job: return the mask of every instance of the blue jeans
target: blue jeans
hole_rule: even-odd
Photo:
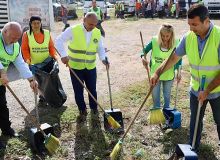
[[[96,67],[95,69],[89,70],[86,69],[80,70],[73,69],[74,71],[83,83],[85,83],[86,86],[93,96],[97,99],[96,84],[97,75],[96,74]],[[86,105],[84,99],[84,93],[83,95],[84,89],[80,83],[70,71],[70,73],[73,88],[74,90],[75,96],[75,100],[78,107],[79,111],[83,111],[86,110]],[[97,109],[97,105],[95,101],[89,96],[89,104],[91,109]]]
[[[204,101],[204,102],[201,108],[199,121],[197,134],[195,146],[195,150],[197,150],[199,146],[201,138],[201,135],[203,127],[203,120],[205,112],[206,107],[208,102],[209,102],[211,107],[215,123],[216,123],[219,140],[220,140],[220,97],[217,98],[208,100]],[[194,130],[195,123],[196,119],[196,117],[198,106],[198,98],[192,93],[190,93],[190,108],[191,112],[190,119],[190,145],[192,145]]]
[[[173,80],[170,80],[166,81],[159,81],[155,87],[154,87],[152,92],[153,102],[153,108],[159,108],[161,107],[160,98],[160,91],[161,85],[163,86],[163,90],[164,104],[164,108],[169,108],[170,106],[170,99],[171,89],[173,82]]]

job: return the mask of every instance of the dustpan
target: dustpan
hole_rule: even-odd
[[[105,113],[106,113],[109,115],[111,115],[121,126],[121,128],[115,129],[114,130],[110,124],[109,124],[105,114],[104,115],[104,129],[109,132],[119,133],[123,133],[124,132],[124,128],[123,117],[122,113],[120,109],[114,109],[113,107],[112,98],[111,87],[110,82],[109,69],[106,65],[107,76],[108,80],[109,93],[110,101],[110,106],[111,108],[107,110],[105,110]],[[106,61],[108,62],[107,58],[106,56]]]
[[[36,127],[32,127],[29,132],[30,132],[30,143],[33,150],[38,153],[42,153],[47,151],[47,149],[45,147],[44,140],[45,140],[44,136]],[[52,126],[47,123],[44,123],[40,125],[40,128],[48,135],[50,132],[53,136],[54,134],[54,130]],[[37,94],[34,94],[35,100],[35,104],[36,118],[39,124],[39,114],[37,102]]]

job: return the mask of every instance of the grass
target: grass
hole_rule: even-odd
[[[0,138],[7,144],[7,148],[0,151],[0,157],[3,159],[23,159],[28,157],[32,159],[61,160],[69,159],[84,160],[109,160],[108,156],[120,137],[119,135],[107,133],[103,129],[102,113],[99,114],[100,119],[90,113],[87,117],[87,121],[83,123],[79,121],[77,106],[67,106],[69,107],[55,108],[40,108],[41,123],[56,124],[54,128],[57,137],[61,140],[62,144],[56,155],[51,156],[47,155],[40,155],[31,150],[29,136],[28,136],[30,124],[28,118],[25,118],[25,129],[19,132],[24,135],[20,138],[15,138],[9,139],[6,137],[1,136]],[[189,105],[188,92],[187,90],[189,82],[188,78],[189,74],[184,72],[185,75],[179,88],[179,95],[177,108],[182,114],[182,126],[180,129],[172,130],[168,130],[164,133],[156,126],[149,126],[147,122],[147,117],[149,109],[152,104],[151,97],[149,99],[125,138],[123,144],[123,148],[119,160],[130,160],[139,154],[136,153],[142,152],[136,159],[149,160],[159,160],[168,159],[170,154],[174,151],[176,144],[180,143],[184,144],[188,143],[189,134]],[[146,80],[132,85],[113,95],[114,102],[114,106],[122,111],[124,119],[125,128],[127,127],[145,97],[148,90]],[[199,159],[202,160],[210,159],[215,160],[219,159],[219,149],[215,139],[209,135],[216,133],[211,115],[210,110],[208,109],[205,121],[207,128],[206,134],[203,134],[199,155]],[[173,86],[171,100],[174,105],[175,88]]]

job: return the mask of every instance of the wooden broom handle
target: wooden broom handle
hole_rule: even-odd
[[[37,126],[37,128],[44,136],[45,138],[47,136],[45,132],[40,128],[40,125],[36,120],[29,112],[23,104],[19,99],[14,92],[10,87],[9,85],[6,85],[7,89],[10,91],[13,96],[21,106],[23,110],[27,113],[30,119],[35,126],[36,128]]]
[[[144,46],[142,33],[140,30],[140,36],[142,45],[143,51],[144,52]],[[147,64],[146,68],[147,72],[148,80],[150,83],[150,77],[149,68]],[[146,55],[144,53],[144,58],[147,60]]]
[[[69,66],[68,67],[71,72],[80,83],[86,90],[91,97],[101,109],[105,114],[105,111],[101,106],[96,99],[88,89],[77,75],[73,69]]]
[[[141,105],[135,115],[128,127],[123,135],[121,139],[123,142],[123,140],[130,129],[132,125],[136,119],[139,113],[143,107],[146,101],[151,94],[152,90],[153,90],[154,86],[151,86],[150,89]],[[156,80],[157,81],[158,81],[161,74],[163,72],[172,56],[176,48],[174,48],[171,54],[165,63],[162,67],[158,74],[158,76]]]
[[[70,71],[80,83],[86,90],[91,97],[100,108],[105,114],[105,111],[101,106],[96,99],[91,93],[81,80],[77,75],[73,69],[67,64],[67,68],[68,67]],[[61,55],[57,49],[57,48],[54,47],[57,53],[61,56]]]

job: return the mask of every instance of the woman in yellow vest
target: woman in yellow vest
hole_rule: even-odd
[[[41,18],[38,16],[32,16],[30,19],[29,23],[29,27],[30,29],[23,34],[21,48],[24,61],[30,65],[40,68],[48,64],[51,64],[52,58],[57,60],[57,56],[52,39],[48,30],[42,28]],[[43,106],[47,104],[46,103],[43,97],[41,95],[39,101],[39,106]],[[32,72],[34,73],[32,67]]]
[[[168,24],[164,24],[160,27],[159,31],[158,36],[153,37],[151,41],[147,44],[141,56],[144,67],[148,67],[148,61],[144,58],[144,54],[146,54],[150,51],[152,51],[151,55],[150,66],[150,75],[153,75],[156,70],[164,60],[168,58],[171,54],[173,50],[177,45],[179,40],[175,39],[174,29],[173,26],[172,26]],[[167,108],[171,107],[170,106],[170,99],[171,89],[175,75],[175,69],[179,67],[180,64],[181,66],[181,62],[180,60],[176,66],[177,67],[173,67],[164,73],[160,76],[160,80],[154,88],[152,93],[153,101],[153,108],[161,108],[160,91],[161,85],[163,88],[164,106],[162,107]]]

